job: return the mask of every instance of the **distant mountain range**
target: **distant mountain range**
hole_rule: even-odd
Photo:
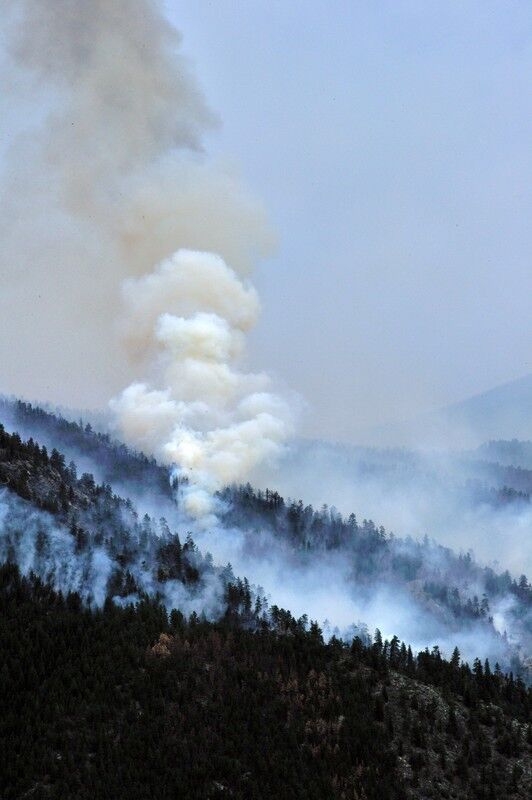
[[[364,443],[379,445],[423,445],[433,447],[475,447],[488,440],[497,439],[516,439],[527,440],[532,439],[532,373],[523,377],[496,387],[436,411],[425,414],[410,420],[389,424],[368,430],[364,438]]]

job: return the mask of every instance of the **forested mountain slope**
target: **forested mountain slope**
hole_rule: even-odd
[[[148,599],[122,609],[107,601],[101,611],[85,609],[78,594],[60,595],[36,579],[23,579],[15,565],[0,567],[0,649],[3,655],[0,673],[0,781],[2,798],[155,798],[302,798],[355,798],[371,800],[414,798],[467,798],[498,800],[530,797],[532,733],[530,725],[530,691],[512,677],[506,678],[486,665],[461,666],[458,652],[449,663],[436,650],[415,656],[395,639],[383,642],[379,633],[368,647],[356,637],[350,646],[334,638],[326,645],[316,624],[309,628],[279,609],[252,630],[238,612],[229,612],[216,624],[174,612],[168,617],[163,605]]]
[[[291,575],[305,574],[310,591],[318,571],[328,567],[341,574],[341,589],[361,612],[350,623],[369,621],[372,627],[382,623],[378,613],[366,621],[363,615],[377,592],[394,593],[395,628],[388,631],[418,646],[439,642],[449,653],[457,642],[471,661],[477,655],[499,661],[504,670],[525,671],[530,650],[532,592],[525,575],[518,578],[478,565],[470,554],[457,555],[429,540],[398,539],[368,520],[359,521],[354,514],[344,518],[332,508],[315,509],[298,501],[285,501],[276,491],[254,491],[250,486],[226,488],[219,496],[219,519],[213,531],[194,530],[194,522],[180,513],[179,486],[171,485],[168,471],[108,436],[21,403],[10,406],[11,423],[41,436],[50,444],[58,440],[69,454],[94,465],[109,482],[98,484],[90,473],[81,474],[56,448],[49,451],[30,440],[25,444],[17,434],[0,433],[0,477],[6,487],[0,506],[4,511],[0,539],[1,557],[15,560],[25,570],[32,569],[64,591],[78,590],[85,599],[101,605],[109,595],[121,602],[138,598],[139,593],[160,594],[168,608],[176,606],[217,618],[225,611],[227,585],[245,577],[256,587],[249,590],[254,599],[267,593],[272,603],[278,603],[276,582],[262,588],[254,570],[264,556]],[[233,567],[207,553],[237,530],[239,545],[228,551]],[[362,624],[337,631],[345,636],[368,636]],[[159,515],[140,513],[147,495]],[[405,625],[399,627],[400,600],[403,599]],[[327,615],[319,607],[314,615],[322,623]],[[421,620],[419,630],[411,628],[411,617]],[[191,530],[201,552],[189,535]]]
[[[219,515],[214,531],[202,531],[181,512],[180,487],[156,462],[93,430],[20,403],[11,410],[11,429],[18,424],[28,438],[0,427],[0,587],[0,745],[2,798],[161,798],[167,797],[304,798],[504,798],[530,796],[530,700],[525,659],[531,600],[529,581],[479,566],[470,555],[457,555],[433,542],[398,539],[370,521],[284,499],[276,491],[254,491],[251,486],[229,487],[218,495]],[[280,608],[273,589],[266,594],[250,577],[215,559],[195,544],[190,533],[207,543],[237,535],[244,551],[267,544],[245,563],[252,568],[262,554],[284,561],[296,584],[303,573],[311,581],[329,565],[346,570],[345,592],[371,597],[384,586],[410,594],[415,612],[459,642],[461,636],[483,648],[481,660],[449,648],[446,661],[437,646],[412,651],[408,638],[369,632],[360,621],[340,633]],[[492,614],[502,603],[515,640],[499,634]],[[87,467],[94,463],[101,482],[76,467],[54,443]],[[169,514],[161,518],[143,512],[145,497]]]

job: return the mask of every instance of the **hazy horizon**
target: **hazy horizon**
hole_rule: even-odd
[[[530,373],[530,322],[532,307],[531,233],[528,221],[532,212],[530,138],[532,99],[526,85],[532,64],[532,9],[527,3],[464,3],[430,4],[417,2],[353,3],[260,3],[247,4],[186,2],[165,4],[170,17],[183,31],[183,50],[191,57],[205,93],[221,118],[221,128],[208,139],[209,152],[236,159],[248,184],[263,201],[278,234],[278,252],[259,267],[256,279],[264,311],[252,341],[252,356],[302,395],[309,405],[301,426],[306,435],[352,441],[369,428],[416,417]]]
[[[271,374],[282,395],[298,395],[297,431],[302,436],[357,443],[388,424],[409,421],[532,372],[529,352],[532,273],[529,265],[532,161],[529,150],[532,100],[525,87],[532,62],[532,8],[524,3],[451,3],[441,7],[418,2],[336,3],[332,12],[322,4],[171,2],[164,2],[167,18],[180,32],[185,68],[193,77],[193,133],[177,144],[194,147],[207,166],[201,192],[215,191],[207,209],[188,207],[180,224],[183,197],[174,201],[177,229],[172,243],[219,251],[229,264],[246,273],[252,262],[262,313],[250,333],[246,364]],[[114,275],[115,246],[53,210],[61,193],[50,179],[50,163],[35,173],[36,146],[64,88],[45,75],[35,79],[20,57],[15,65],[5,56],[2,135],[5,251],[0,268],[4,287],[0,310],[6,323],[0,351],[4,366],[1,391],[77,407],[104,407],[133,375],[125,354],[114,339],[121,314]],[[145,244],[129,274],[146,274],[168,250],[158,231],[152,262]],[[140,207],[112,207],[113,225],[127,231]],[[74,179],[84,180],[81,150],[78,173]],[[78,312],[93,307],[92,321]],[[2,36],[7,43],[12,32],[7,24]]]

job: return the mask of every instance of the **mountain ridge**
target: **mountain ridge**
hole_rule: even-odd
[[[490,439],[532,439],[532,372],[514,380],[508,381],[438,409],[419,415],[412,419],[388,423],[368,429],[361,438],[367,443],[398,446],[405,445],[456,447],[454,448],[475,447]]]
[[[269,601],[258,588],[201,552],[180,523],[181,536],[165,521],[137,512],[131,499],[69,463],[52,441],[99,464],[101,477],[135,491],[144,483],[172,509],[179,511],[179,487],[170,484],[168,471],[105,435],[21,403],[12,408],[28,439],[0,427],[0,646],[0,792],[7,800],[80,798],[146,800],[186,796],[194,800],[268,800],[272,797],[300,800],[521,800],[529,795],[532,779],[530,755],[532,746],[531,693],[523,681],[527,666],[505,636],[495,635],[489,602],[510,602],[517,622],[526,626],[532,595],[530,584],[476,565],[470,554],[457,555],[428,541],[416,542],[395,538],[372,522],[283,499],[279,492],[254,490],[250,485],[228,487],[218,495],[221,516],[217,536],[233,536],[235,531],[249,531],[248,548],[255,546],[262,530],[269,530],[264,558],[271,558],[276,541],[295,580],[308,563],[318,562],[312,580],[323,573],[329,557],[348,559],[352,583],[370,594],[388,582],[393,589],[393,615],[397,621],[400,594],[408,584],[418,605],[412,611],[450,621],[451,635],[462,628],[478,642],[491,635],[509,654],[504,667],[489,658],[467,659],[457,646],[447,657],[437,645],[413,651],[406,641],[356,623],[346,638]],[[46,438],[48,449],[29,435],[32,426]],[[483,586],[487,592],[481,599],[472,593]]]

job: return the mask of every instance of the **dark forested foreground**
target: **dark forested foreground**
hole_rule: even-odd
[[[146,598],[135,606],[120,608],[108,601],[100,611],[85,608],[78,594],[61,595],[37,579],[22,578],[15,564],[0,567],[0,645],[3,661],[0,673],[0,774],[2,798],[158,798],[368,798],[505,798],[530,797],[532,733],[530,722],[530,693],[521,682],[477,662],[471,671],[456,655],[448,663],[436,651],[416,657],[395,639],[383,642],[378,633],[369,647],[356,638],[350,646],[334,639],[326,645],[316,624],[308,629],[288,613],[273,608],[270,622],[250,630],[237,614],[229,612],[217,624],[167,612],[158,602]]]

